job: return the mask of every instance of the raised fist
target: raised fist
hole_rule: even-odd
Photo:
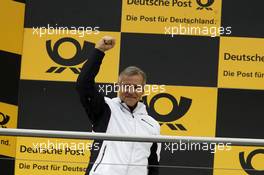
[[[113,37],[109,36],[105,36],[96,44],[95,48],[96,48],[102,51],[103,52],[108,51],[106,50],[112,49],[115,45],[115,39]]]

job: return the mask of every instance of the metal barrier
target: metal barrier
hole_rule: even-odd
[[[80,139],[89,139],[93,140],[93,139],[117,141],[127,141],[132,142],[130,141],[139,142],[176,142],[182,141],[180,142],[207,143],[229,143],[236,146],[264,146],[264,139],[257,139],[235,138],[230,138],[208,137],[201,137],[169,136],[152,136],[120,135],[116,135],[103,133],[85,132],[64,131],[48,130],[23,129],[0,128],[0,135],[9,136],[13,136],[36,137],[40,137],[57,138]]]

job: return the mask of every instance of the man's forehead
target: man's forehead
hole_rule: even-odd
[[[125,84],[142,84],[143,82],[143,77],[140,75],[135,75],[127,76],[129,75],[124,75],[120,77],[120,83]]]

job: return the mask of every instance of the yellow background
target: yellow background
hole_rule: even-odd
[[[97,35],[93,34],[83,37],[79,37],[76,35],[47,35],[40,37],[39,35],[33,34],[33,29],[25,29],[24,42],[24,46],[23,53],[21,69],[21,75],[20,79],[27,80],[41,80],[60,81],[75,82],[77,78],[78,74],[73,73],[70,69],[66,69],[61,73],[45,73],[49,68],[53,66],[60,67],[65,67],[54,62],[49,56],[46,49],[46,41],[51,40],[52,48],[55,42],[64,37],[71,37],[77,40],[82,46],[84,41],[94,42],[92,43],[98,42],[98,40],[102,38],[102,36],[108,35],[112,36],[116,38],[116,46],[106,54],[100,72],[96,78],[96,82],[117,82],[118,76],[119,61],[120,39],[120,33],[116,32],[101,32]],[[61,53],[62,56],[64,54],[70,57],[70,55],[74,55],[76,51],[75,45],[68,45],[64,43],[60,46],[68,49],[64,49],[59,47],[59,51],[64,50],[62,51],[66,53]],[[82,62],[80,65],[76,66],[76,68],[81,68],[83,64]]]
[[[89,149],[85,149],[84,156],[82,155],[65,155],[65,151],[60,155],[56,154],[54,155],[50,154],[34,153],[26,153],[28,152],[21,153],[20,150],[20,146],[23,145],[27,147],[30,147],[34,149],[34,144],[40,143],[38,144],[44,143],[48,144],[48,139],[50,143],[54,143],[56,149],[56,143],[60,144],[61,143],[68,143],[69,147],[70,148],[79,143],[90,144],[92,144],[92,141],[88,140],[63,139],[47,138],[37,138],[23,137],[19,137],[17,140],[16,158],[16,162],[15,167],[16,174],[23,175],[34,174],[39,175],[54,174],[85,174],[82,172],[78,172],[62,171],[62,167],[59,171],[47,170],[41,170],[33,169],[32,166],[33,162],[34,163],[42,165],[49,165],[49,166],[53,164],[63,166],[61,165],[73,166],[77,166],[85,168],[87,168],[89,161],[90,154],[90,150]],[[20,169],[19,167],[19,163],[23,163],[30,164],[32,168],[28,169]]]
[[[248,175],[243,169],[240,164],[239,158],[239,154],[240,152],[244,152],[245,159],[246,161],[247,157],[250,153],[251,152],[257,149],[264,149],[260,147],[246,147],[232,146],[231,150],[229,151],[220,151],[216,152],[214,159],[214,166],[215,170],[214,171],[214,175]],[[264,158],[264,154],[256,154],[255,157],[252,158],[252,165],[255,169],[259,170],[263,170],[264,168],[264,164],[263,162]]]
[[[172,123],[182,124],[188,131],[179,131],[181,130],[172,131],[169,127],[164,124],[161,127],[161,135],[172,135],[195,136],[210,136],[215,137],[216,118],[217,96],[217,88],[194,87],[174,86],[165,86],[165,93],[170,94],[175,97],[178,103],[180,102],[180,96],[192,99],[192,103],[190,108],[188,112],[180,119],[173,122]],[[167,98],[161,98],[156,101],[155,106],[156,111],[161,114],[165,114],[170,112],[172,108],[172,103]],[[158,93],[152,93],[147,99],[149,104],[152,97]]]
[[[227,88],[251,89],[264,89],[264,78],[254,78],[254,73],[253,74],[253,78],[249,77],[237,77],[223,76],[223,70],[229,70],[234,72],[239,71],[246,72],[260,72],[264,73],[264,62],[241,61],[224,60],[224,53],[229,53],[235,55],[254,55],[258,54],[260,56],[264,56],[264,48],[263,50],[264,43],[264,39],[256,38],[249,38],[229,37],[221,37],[220,40],[219,64],[218,81],[218,87]]]
[[[165,27],[174,26],[179,26],[180,23],[170,22],[170,17],[181,18],[192,18],[211,19],[215,19],[216,24],[210,25],[212,24],[189,24],[181,23],[181,25],[187,27],[187,26],[194,27],[220,27],[221,13],[221,8],[222,2],[221,0],[217,0],[213,3],[211,7],[214,10],[210,11],[205,9],[201,10],[197,10],[198,4],[197,6],[196,0],[191,0],[192,4],[192,7],[180,7],[169,5],[171,6],[152,6],[128,5],[127,0],[123,0],[122,15],[122,25],[121,32],[142,33],[161,34],[165,34]],[[160,16],[167,17],[169,21],[165,22],[150,22],[140,21],[139,19],[141,15],[148,17],[152,17],[156,16],[157,19]],[[137,21],[127,21],[126,18],[127,14],[139,17]],[[173,3],[169,0],[171,5]]]
[[[23,29],[24,22],[24,18],[25,4],[13,1],[14,0],[1,0],[0,3],[0,19],[1,23],[0,32],[0,36],[1,40],[0,45],[0,50],[4,50],[10,52],[18,54],[22,54],[23,33],[24,27]]]
[[[17,106],[4,103],[0,102],[0,113],[1,111],[4,115],[8,115],[10,118],[9,122],[5,125],[8,128],[17,128],[17,122],[18,108]],[[0,144],[0,154],[3,155],[13,157],[15,157],[16,147],[16,137],[2,136],[0,136],[0,140],[9,141],[9,145],[4,145]]]

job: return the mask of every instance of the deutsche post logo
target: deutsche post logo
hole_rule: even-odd
[[[10,116],[4,114],[0,112],[0,126],[3,128],[7,128],[6,125],[9,121],[10,120]]]
[[[212,8],[210,7],[214,2],[214,0],[207,0],[206,3],[202,2],[202,0],[196,0],[197,3],[200,7],[197,8],[197,10],[201,10],[204,9],[208,10],[212,10]]]
[[[264,154],[264,149],[258,149],[253,151],[247,156],[246,161],[244,155],[245,153],[244,152],[240,152],[239,155],[240,163],[245,172],[249,175],[262,175],[264,174],[264,170],[255,170],[253,166],[252,165],[252,159],[258,154]]]
[[[52,66],[45,72],[48,73],[62,73],[66,68],[70,69],[73,73],[78,74],[80,73],[81,69],[82,68],[77,68],[76,66],[80,64],[86,60],[89,53],[94,46],[94,44],[86,41],[84,41],[83,46],[82,48],[81,45],[77,40],[67,37],[64,38],[62,38],[55,42],[55,43],[52,49],[51,42],[51,40],[46,41],[46,49],[49,56],[54,62],[62,66],[60,67]],[[59,48],[64,42],[68,42],[72,44],[73,44],[76,49],[76,53],[75,54],[72,58],[68,59],[62,57],[59,53]]]
[[[187,131],[187,129],[181,124],[175,123],[171,123],[173,122],[180,119],[181,118],[188,112],[190,108],[193,100],[185,97],[181,97],[179,103],[175,98],[175,97],[170,94],[166,93],[161,93],[156,95],[151,99],[149,104],[147,104],[147,98],[145,95],[143,98],[143,102],[146,104],[149,115],[151,116],[159,122],[160,122],[160,125],[163,125],[165,122],[170,129],[175,131],[176,130]],[[172,110],[167,114],[165,115],[159,114],[155,109],[155,103],[161,98],[166,98],[172,102],[173,106]]]

